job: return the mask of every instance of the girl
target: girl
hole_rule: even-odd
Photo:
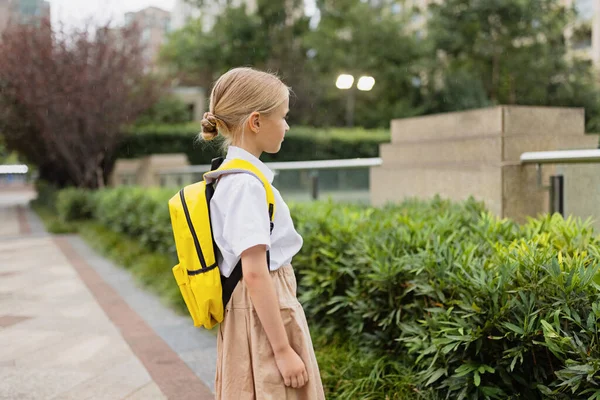
[[[218,259],[222,275],[228,277],[241,259],[243,278],[237,285],[226,308],[224,321],[220,324],[217,345],[216,398],[226,400],[242,399],[275,400],[297,399],[318,400],[325,398],[317,362],[303,308],[296,298],[296,281],[291,261],[302,245],[302,237],[295,231],[288,207],[274,187],[275,209],[274,229],[271,233],[265,190],[259,179],[247,174],[240,173],[220,176],[210,206],[210,211],[214,238],[220,253]],[[263,152],[277,153],[289,128],[286,119],[289,108],[290,89],[274,75],[249,68],[236,68],[219,77],[211,93],[209,112],[205,113],[202,123],[202,136],[204,140],[212,140],[220,133],[225,137],[228,148],[226,159],[242,159],[250,162],[262,172],[270,183],[275,174],[258,159]],[[266,251],[270,249],[270,264],[267,269]]]

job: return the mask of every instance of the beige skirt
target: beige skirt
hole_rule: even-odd
[[[303,387],[295,389],[286,386],[276,364],[270,343],[256,312],[253,307],[249,293],[243,279],[238,284],[226,308],[224,321],[220,324],[217,343],[217,367],[215,383],[216,400],[223,400],[301,400],[321,400],[325,398],[318,365],[304,311],[296,296],[297,284],[292,266],[285,266],[271,273],[279,302],[282,319],[292,348],[299,354],[305,364],[309,379]]]

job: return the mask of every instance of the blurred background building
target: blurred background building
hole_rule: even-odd
[[[43,0],[0,0],[0,32],[4,31],[10,23],[31,23],[42,18],[50,18],[50,2]]]
[[[141,39],[146,48],[144,56],[147,66],[150,70],[155,66],[160,49],[167,39],[167,35],[170,30],[171,18],[171,12],[155,7],[148,7],[136,12],[129,12],[125,14],[125,20],[126,24],[136,24],[141,32]]]

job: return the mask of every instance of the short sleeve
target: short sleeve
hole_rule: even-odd
[[[222,178],[217,187],[214,200],[216,200],[215,204],[223,217],[222,233],[221,238],[225,242],[217,245],[224,245],[231,250],[236,257],[240,257],[245,250],[258,245],[264,245],[270,248],[270,224],[266,199],[266,192],[261,182],[253,176],[246,174],[238,174]]]

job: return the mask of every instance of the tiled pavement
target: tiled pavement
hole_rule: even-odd
[[[139,288],[127,272],[98,255],[76,236],[54,236],[46,233],[41,223],[26,205],[33,194],[29,192],[3,192],[0,187],[0,399],[78,399],[136,400],[173,399],[214,399],[212,394],[217,343],[213,334],[193,327],[189,317],[177,315],[162,305],[156,297]]]

